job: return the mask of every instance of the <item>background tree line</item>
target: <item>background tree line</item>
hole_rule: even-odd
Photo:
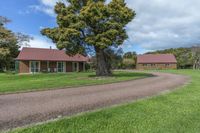
[[[7,29],[5,25],[11,21],[5,17],[1,16],[0,17],[0,71],[13,70],[15,66],[14,65],[14,60],[17,56],[19,53],[19,48],[23,45],[27,45],[27,41],[28,43],[30,39],[33,39],[30,36],[22,34],[23,33],[15,33],[8,29]]]
[[[188,48],[170,48],[172,49],[159,50],[152,52],[144,53],[147,54],[174,54],[177,60],[177,63],[178,69],[200,69],[200,46],[196,46]],[[106,54],[109,59],[109,64],[112,69],[134,69],[136,68],[137,58],[137,53],[135,52],[128,52],[124,53],[122,49],[109,49],[106,53]],[[96,58],[94,55],[91,59],[91,68],[95,69],[96,67]]]
[[[110,48],[105,51],[107,57],[106,57],[108,60],[108,62],[110,69],[132,69],[136,68],[136,60],[137,56],[136,52],[126,52],[125,54],[121,48],[115,49],[117,48]],[[96,69],[97,65],[96,56],[92,56],[90,59],[88,68],[95,69]]]

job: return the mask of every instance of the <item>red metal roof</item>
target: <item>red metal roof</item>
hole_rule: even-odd
[[[28,60],[45,61],[79,61],[84,62],[88,60],[88,57],[82,56],[84,55],[77,54],[73,56],[70,56],[66,54],[64,50],[51,49],[37,48],[30,48],[24,47],[21,51],[17,58],[15,59],[18,60]]]
[[[143,63],[177,63],[177,61],[174,55],[172,54],[148,54],[144,55],[138,55],[137,58],[137,62],[138,64]]]

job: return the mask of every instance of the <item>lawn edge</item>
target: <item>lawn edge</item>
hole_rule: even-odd
[[[102,85],[111,84],[125,82],[136,80],[138,80],[148,78],[154,77],[156,76],[152,74],[147,72],[143,72],[144,74],[148,74],[147,75],[146,77],[140,77],[133,79],[124,80],[120,81],[116,81],[105,83],[101,83],[103,84],[99,83],[89,84],[81,85],[67,86],[63,87],[51,88],[35,89],[24,91],[7,92],[4,93],[0,92],[0,96],[4,95],[17,94],[27,93],[36,92],[41,92],[57,90],[61,90],[73,88],[83,87],[92,86]]]

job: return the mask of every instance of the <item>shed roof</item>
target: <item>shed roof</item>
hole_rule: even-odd
[[[137,58],[137,62],[138,64],[143,63],[177,63],[177,61],[174,55],[172,54],[148,54],[144,55],[138,55]]]
[[[84,62],[88,60],[88,58],[80,54],[75,54],[77,55],[71,56],[67,55],[64,50],[51,49],[39,48],[31,48],[26,47],[22,48],[22,49],[20,53],[16,59],[17,60],[28,60],[45,61],[79,61]]]

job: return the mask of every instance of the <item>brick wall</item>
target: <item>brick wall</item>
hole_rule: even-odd
[[[29,61],[19,61],[19,73],[29,73]]]
[[[43,72],[48,72],[47,63],[47,61],[41,61],[40,64],[40,71]]]
[[[51,72],[56,72],[55,69],[57,69],[57,62],[55,61],[53,62],[49,62],[50,73]]]
[[[83,71],[83,62],[79,62],[79,71]]]
[[[177,64],[173,64],[175,63],[171,64],[173,63],[168,63],[164,64],[137,64],[137,67],[135,67],[139,70],[147,70],[158,69],[162,69],[160,70],[165,69],[177,69]]]
[[[72,66],[72,62],[66,62],[66,72],[72,72],[73,70]]]
[[[19,73],[29,73],[29,61],[19,61]],[[48,70],[47,66],[47,62],[45,61],[41,61],[40,64],[40,71],[43,72],[47,72]],[[57,62],[53,61],[55,62],[49,62],[50,73],[51,72],[56,72],[55,70],[57,67]],[[72,62],[66,62],[66,72],[73,72],[73,69]],[[83,71],[83,62],[79,62],[79,70],[82,71]]]

